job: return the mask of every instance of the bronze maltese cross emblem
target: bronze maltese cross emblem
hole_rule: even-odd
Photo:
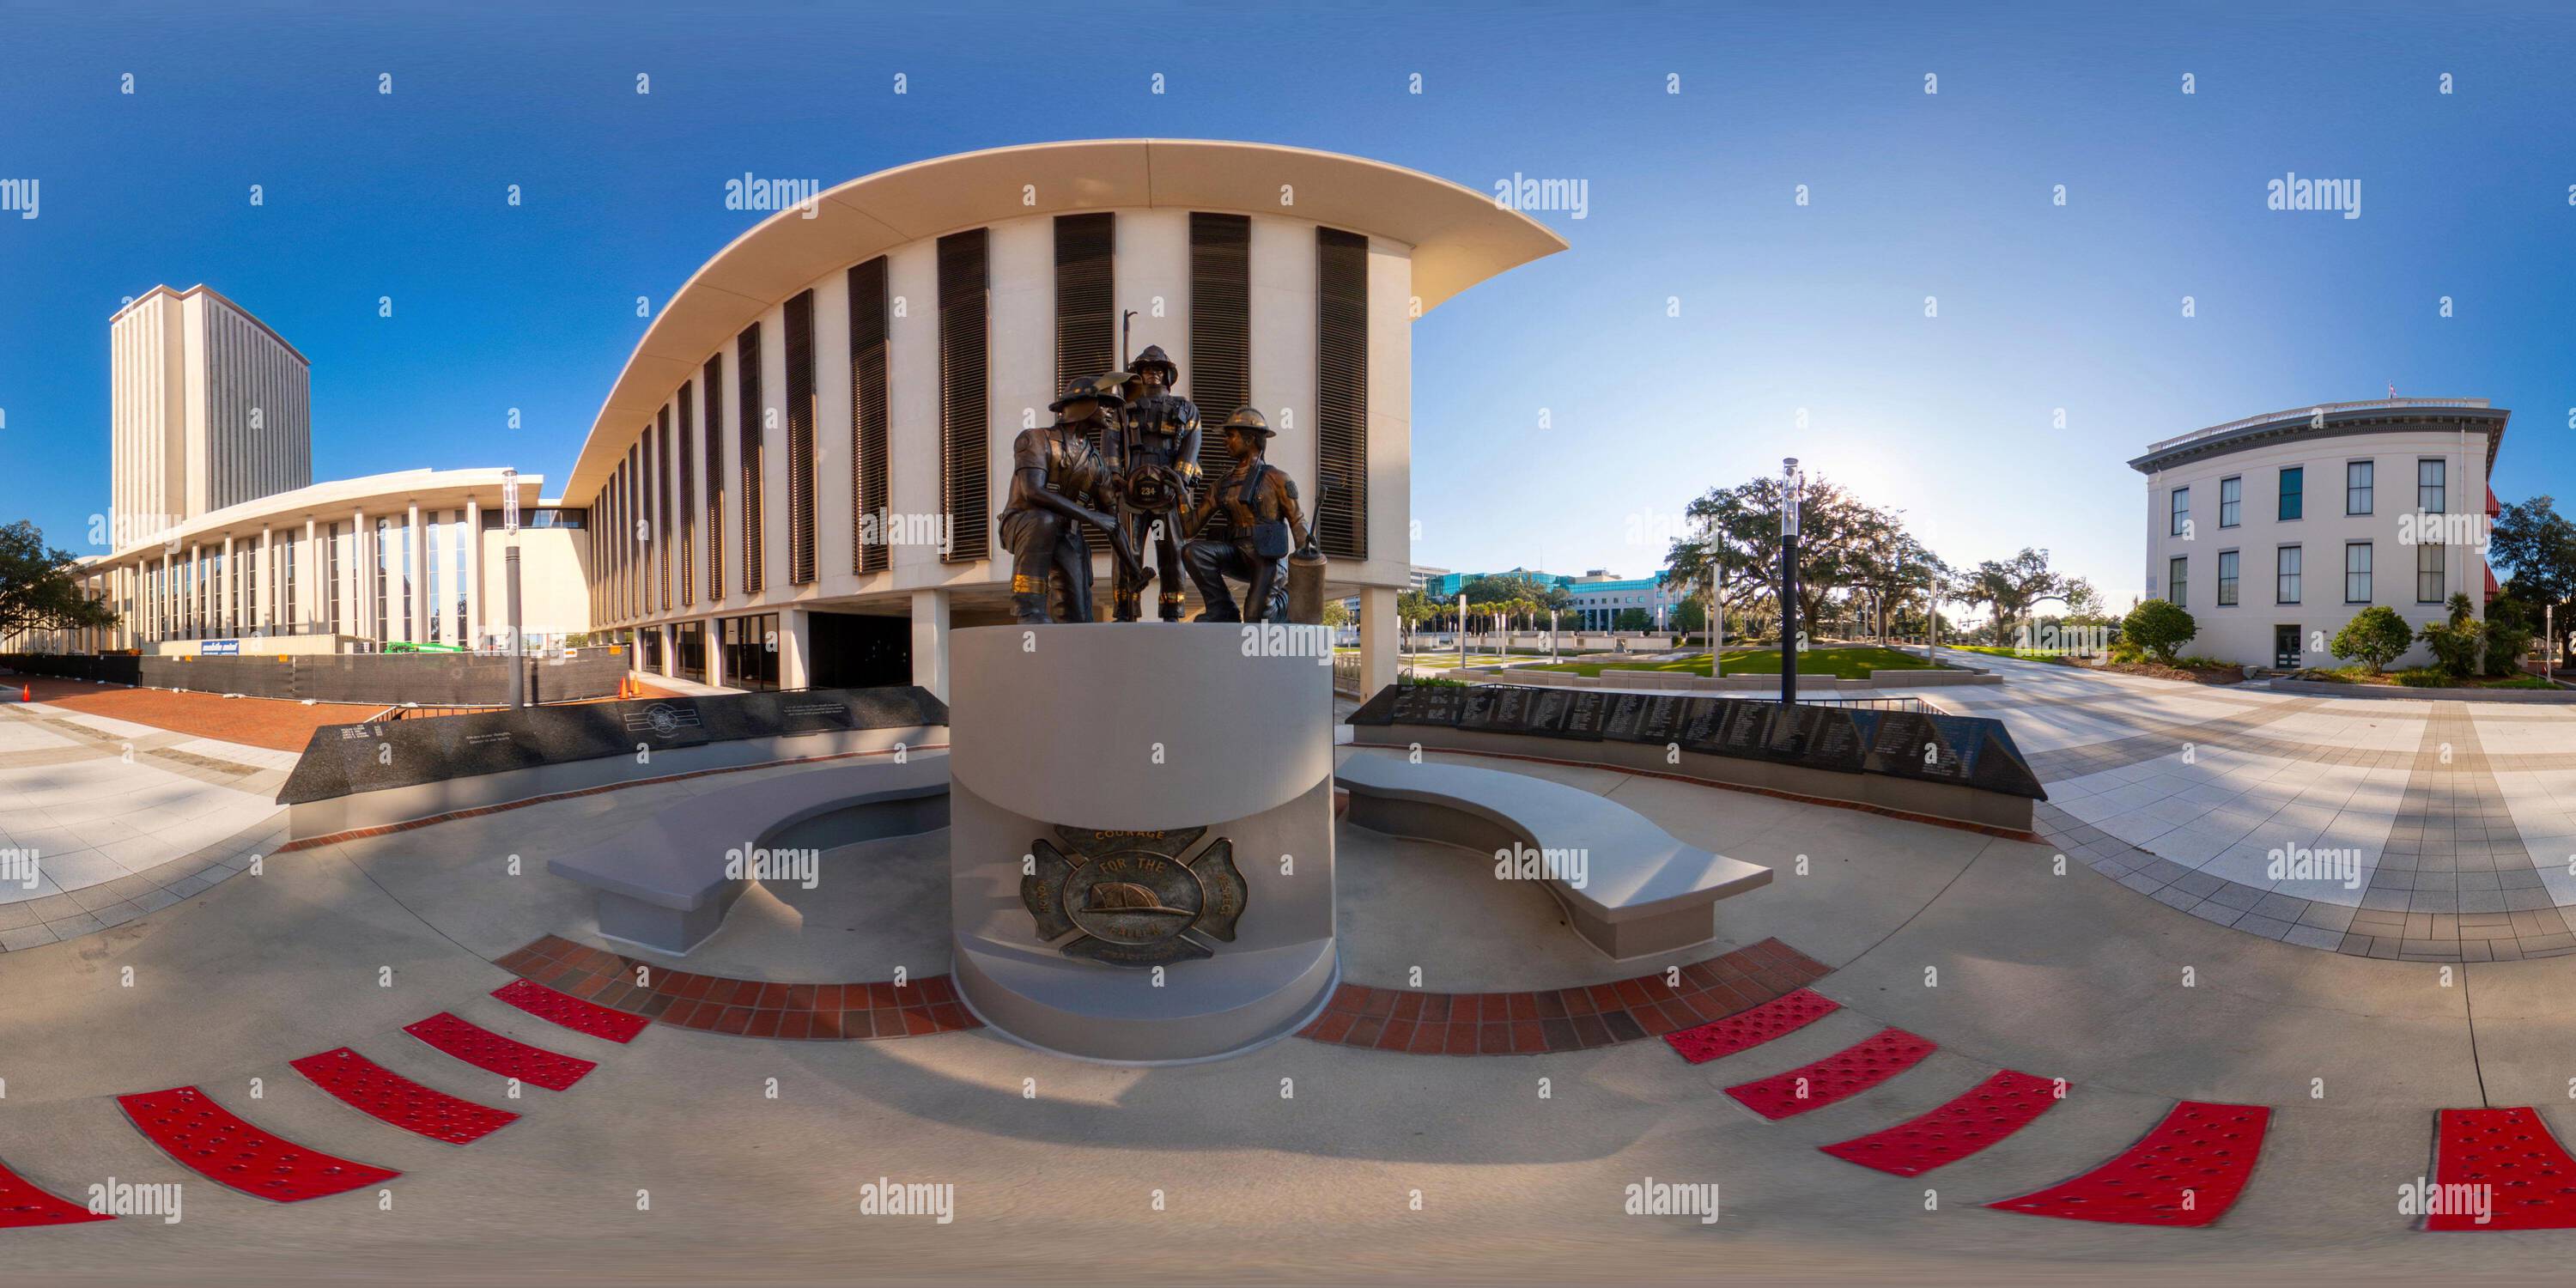
[[[1214,955],[1205,938],[1231,943],[1247,897],[1247,885],[1233,862],[1230,839],[1216,838],[1191,858],[1183,858],[1207,831],[1206,827],[1159,831],[1104,831],[1058,826],[1063,848],[1043,838],[1033,843],[1020,891],[1041,939],[1049,942],[1080,933],[1060,948],[1067,955],[1122,966],[1148,966]]]

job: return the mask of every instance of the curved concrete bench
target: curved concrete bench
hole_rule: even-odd
[[[832,824],[826,835],[794,838],[819,848],[934,831],[948,826],[949,769],[946,755],[915,755],[907,762],[843,762],[698,793],[670,802],[643,824],[588,849],[547,860],[550,873],[594,888],[602,934],[682,956],[715,932],[751,880],[742,864],[747,850],[769,847],[788,832],[820,821]]]
[[[1445,764],[1416,764],[1391,756],[1353,754],[1338,768],[1335,780],[1350,791],[1350,822],[1387,834],[1443,842],[1494,855],[1524,847],[1561,858],[1541,878],[1566,911],[1579,936],[1613,958],[1632,958],[1691,946],[1714,938],[1713,906],[1717,901],[1770,883],[1771,869],[1718,855],[1682,843],[1639,814],[1592,792],[1526,775]],[[1573,855],[1581,855],[1582,885],[1574,884]]]

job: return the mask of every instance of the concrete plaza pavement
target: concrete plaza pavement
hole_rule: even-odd
[[[1718,950],[1776,937],[1835,968],[1816,988],[1846,1009],[1761,1047],[1695,1068],[1652,1039],[1548,1056],[1435,1058],[1288,1040],[1227,1063],[1125,1070],[1052,1059],[980,1030],[892,1042],[773,1042],[652,1025],[629,1047],[569,1032],[483,996],[513,976],[490,960],[542,933],[597,942],[582,891],[542,874],[554,848],[595,842],[722,778],[657,784],[291,852],[180,905],[87,938],[0,957],[0,1049],[10,1052],[0,1158],[60,1194],[104,1178],[188,1181],[187,1218],[7,1232],[10,1255],[29,1275],[150,1275],[222,1265],[304,1276],[368,1266],[439,1278],[579,1266],[567,1279],[1043,1276],[1069,1281],[1437,1278],[1704,1281],[1714,1265],[1747,1276],[1988,1281],[2010,1275],[2382,1275],[2552,1268],[2576,1235],[2425,1236],[2395,1209],[2398,1185],[2427,1174],[2433,1110],[2532,1103],[2563,1133],[2566,960],[2444,965],[2371,960],[2263,939],[2157,903],[2046,844],[1606,771],[1456,757],[1598,790],[1697,844],[1776,868],[1774,884],[1720,905]],[[1347,979],[1395,989],[1420,965],[1431,988],[1464,992],[1616,980],[1640,968],[1589,956],[1536,888],[1492,880],[1487,860],[1345,827],[1340,836]],[[830,852],[818,890],[767,893],[687,967],[786,980],[944,970],[935,837]],[[2035,1219],[1979,1206],[2061,1180],[2118,1153],[2185,1097],[2267,1105],[2276,1113],[2249,1191],[2217,1227],[2169,1230]],[[113,1095],[190,1083],[288,1139],[406,1172],[388,1190],[278,1206],[195,1182],[125,1125]],[[1989,1150],[1918,1179],[1860,1169],[1814,1149],[1933,1107],[2000,1067],[2068,1080],[2068,1100]],[[354,1114],[297,1077],[287,1060],[344,1044],[422,1083],[527,1115],[467,1149],[414,1138]],[[1777,1123],[1749,1115],[1721,1089],[1832,1054],[1887,1024],[1941,1044],[1922,1066],[1853,1099]],[[578,1087],[521,1098],[405,1036],[399,1026],[442,1009],[523,1040],[602,1062]],[[856,1215],[857,1186],[880,1177],[955,1185],[956,1221]],[[1721,1185],[1720,1221],[1622,1215],[1623,1188],[1649,1178]]]

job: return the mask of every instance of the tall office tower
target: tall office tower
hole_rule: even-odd
[[[290,343],[232,301],[201,284],[183,291],[157,285],[112,318],[112,545],[119,550],[149,540],[164,528],[211,511],[311,484],[309,362]]]

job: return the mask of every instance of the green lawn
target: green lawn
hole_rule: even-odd
[[[1874,646],[1815,648],[1799,656],[1800,674],[1850,679],[1868,678],[1874,669],[1909,670],[1937,669],[1915,654]],[[1628,662],[1606,659],[1521,668],[1570,672],[1588,676],[1599,676],[1605,668],[1686,673],[1704,676],[1712,674],[1708,656],[1704,653],[1671,662]],[[1773,649],[1729,650],[1725,656],[1726,674],[1777,674],[1781,668],[1781,654]]]

